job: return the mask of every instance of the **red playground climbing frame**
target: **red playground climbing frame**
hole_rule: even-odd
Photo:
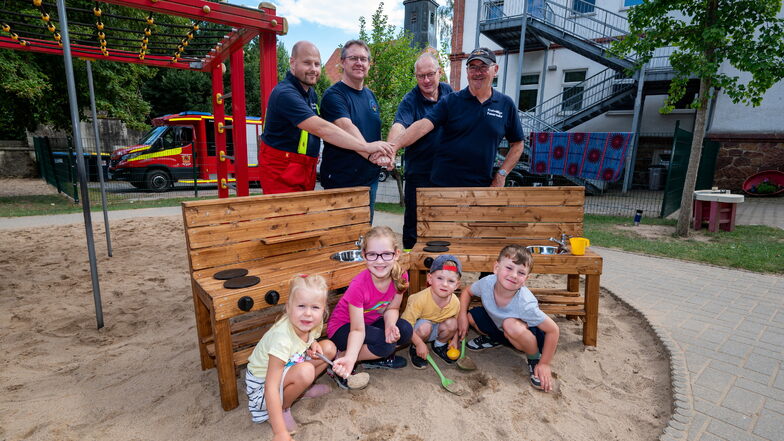
[[[92,11],[66,7],[68,18],[91,13],[96,20],[92,35],[68,31],[72,56],[85,59],[104,60],[207,72],[211,75],[216,152],[220,160],[218,170],[219,198],[229,197],[228,167],[225,160],[235,161],[236,196],[248,196],[246,112],[243,47],[254,38],[259,37],[260,59],[260,89],[262,120],[267,106],[268,98],[277,80],[276,35],[286,35],[288,26],[285,18],[276,15],[274,4],[262,2],[257,9],[202,0],[103,0],[96,3]],[[63,55],[62,38],[57,28],[56,7],[41,0],[30,0],[31,5],[40,11],[40,17],[20,11],[5,10],[0,6],[0,48]],[[226,126],[224,102],[231,98],[235,157],[226,156]],[[103,12],[104,4],[116,5],[147,11],[147,20]],[[125,42],[129,38],[113,38],[110,32],[114,29],[126,34],[138,28],[139,37],[133,50]],[[155,22],[159,16],[178,16],[193,20],[190,26]],[[227,58],[231,65],[230,92],[224,93],[223,75]],[[155,33],[159,24],[166,30],[182,28],[182,35]]]

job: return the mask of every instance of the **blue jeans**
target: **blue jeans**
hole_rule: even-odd
[[[417,217],[416,212],[417,208],[416,193],[416,189],[421,188],[432,187],[428,174],[412,174],[405,174],[404,193],[404,199],[405,205],[403,231],[403,249],[409,249],[413,248],[417,241]]]

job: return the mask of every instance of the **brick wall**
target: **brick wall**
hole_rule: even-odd
[[[716,169],[714,180],[714,185],[722,189],[729,189],[735,192],[742,192],[742,185],[745,179],[758,172],[768,170],[776,170],[784,172],[784,139],[775,140],[745,139],[728,140],[717,139],[721,144],[717,158]]]
[[[465,16],[465,0],[454,0],[453,7],[453,24],[451,45],[452,49],[450,56],[450,77],[449,82],[453,89],[458,90],[460,85],[460,81],[462,65],[462,60],[466,57],[463,48],[464,18]]]

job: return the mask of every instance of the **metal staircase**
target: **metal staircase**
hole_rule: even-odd
[[[483,5],[479,31],[507,50],[519,50],[523,20],[526,20],[525,48],[530,50],[543,49],[550,41],[559,44],[585,57],[616,70],[634,69],[634,59],[617,57],[609,51],[611,44],[628,33],[628,23],[626,17],[596,6],[588,0],[512,0],[483,0]],[[523,14],[523,3],[527,3],[527,14]]]

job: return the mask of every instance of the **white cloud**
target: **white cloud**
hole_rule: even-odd
[[[372,15],[376,10],[380,1],[340,0],[276,0],[277,14],[287,19],[290,27],[296,25],[303,26],[305,21],[339,29],[357,34],[359,30],[359,17],[364,16],[368,23],[367,27],[369,28]],[[401,1],[388,1],[384,2],[384,12],[389,18],[389,24],[402,28],[404,8]]]

